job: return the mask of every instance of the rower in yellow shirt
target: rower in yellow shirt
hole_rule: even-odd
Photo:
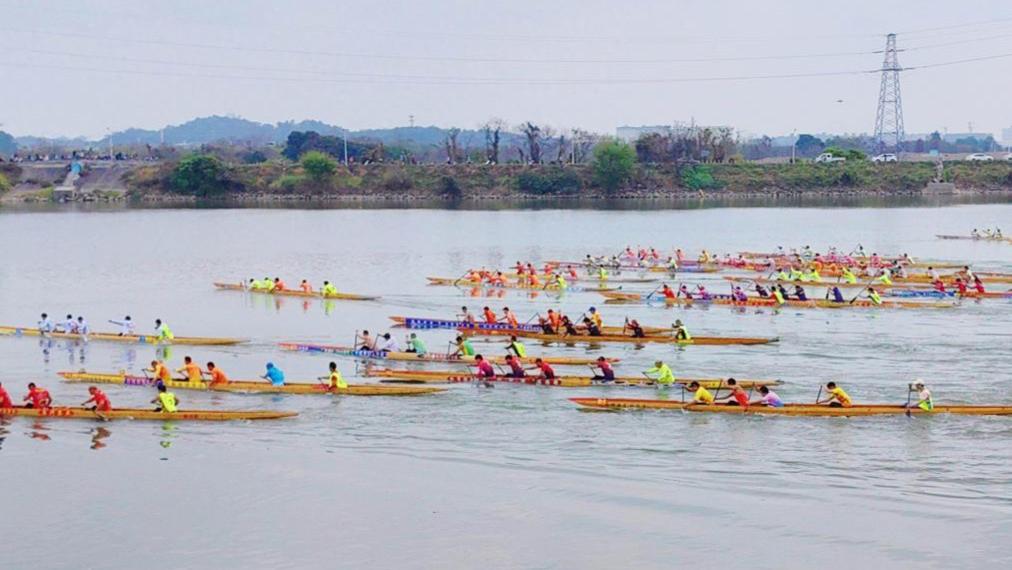
[[[199,383],[203,381],[201,368],[197,364],[193,363],[191,356],[184,356],[184,366],[175,371],[178,372],[183,373],[187,382],[195,383]]]
[[[330,362],[329,367],[329,386],[330,390],[348,389],[348,385],[341,374],[337,369],[337,366],[335,362]]]
[[[845,267],[841,267],[841,276],[846,283],[851,284],[855,284],[857,281],[857,277],[849,268]]]
[[[692,404],[710,405],[714,403],[714,398],[713,394],[703,387],[697,381],[693,381],[688,385],[687,390],[693,393],[693,399]]]
[[[325,297],[329,296],[336,295],[338,292],[336,288],[333,284],[328,281],[324,281],[323,286],[321,290],[322,295]]]
[[[852,405],[852,401],[849,395],[833,381],[831,381],[826,384],[827,396],[825,399],[817,399],[816,404],[827,404],[831,407],[849,407]]]
[[[590,307],[588,313],[589,313],[589,317],[596,326],[600,329],[603,325],[603,319],[600,313],[595,307]]]
[[[654,367],[648,370],[643,372],[646,377],[655,381],[658,385],[665,386],[669,386],[675,383],[675,378],[673,372],[670,367],[661,361],[657,360],[655,363]]]

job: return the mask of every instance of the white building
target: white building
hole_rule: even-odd
[[[630,143],[634,142],[641,136],[647,134],[657,134],[664,135],[669,134],[672,130],[672,126],[662,125],[656,125],[654,126],[620,126],[616,128],[616,138],[625,142]]]

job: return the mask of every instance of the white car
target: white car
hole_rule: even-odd
[[[1007,153],[1004,159],[1007,161],[1008,161],[1012,162],[1012,153],[1008,154]]]
[[[990,162],[994,160],[994,157],[990,155],[982,153],[974,153],[968,155],[965,159],[966,161],[985,162]]]
[[[819,155],[813,160],[817,163],[827,163],[842,162],[846,161],[846,157],[837,157],[830,153],[823,153]]]
[[[896,154],[886,153],[875,156],[870,160],[873,162],[898,162],[898,158]]]

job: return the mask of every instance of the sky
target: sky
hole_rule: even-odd
[[[860,133],[874,130],[885,34],[897,33],[906,132],[994,132],[1012,126],[1012,4],[994,1],[853,0],[843,3],[784,0],[506,0],[233,1],[229,0],[0,0],[0,129],[19,135],[100,137],[130,127],[155,129],[206,115],[233,115],[264,122],[315,119],[352,129],[421,125],[473,128],[495,116],[514,126],[524,121],[611,134],[619,126],[682,123],[731,126],[748,135],[806,132]]]

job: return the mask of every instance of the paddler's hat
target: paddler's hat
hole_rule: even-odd
[[[917,377],[911,385],[915,387],[923,388],[925,385],[923,380]]]

